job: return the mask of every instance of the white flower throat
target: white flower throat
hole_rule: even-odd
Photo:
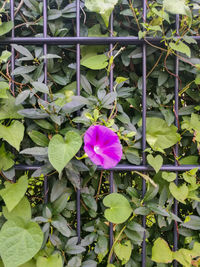
[[[100,148],[97,144],[95,147],[94,145],[94,149],[95,153],[99,154],[100,152]]]

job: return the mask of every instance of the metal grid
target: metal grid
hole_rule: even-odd
[[[45,56],[47,53],[47,45],[67,45],[71,44],[76,45],[76,65],[77,95],[80,95],[80,45],[98,45],[96,44],[106,45],[106,44],[110,46],[111,56],[112,54],[113,44],[134,45],[141,45],[143,58],[142,65],[143,74],[142,83],[142,151],[143,149],[142,158],[142,165],[138,166],[127,164],[120,164],[110,170],[110,192],[113,193],[113,171],[139,171],[148,172],[153,170],[150,166],[146,165],[146,157],[145,153],[146,145],[146,50],[148,43],[143,39],[139,40],[139,38],[135,36],[131,37],[113,37],[113,15],[111,15],[110,22],[110,37],[80,37],[80,0],[76,0],[76,37],[47,37],[47,0],[43,0],[43,37],[15,37],[15,31],[13,27],[12,31],[11,38],[0,39],[0,45],[19,44],[27,45],[32,44],[43,45],[43,51]],[[176,160],[174,165],[163,165],[160,170],[163,171],[175,171],[177,175],[175,182],[177,185],[178,181],[178,171],[186,171],[196,167],[200,168],[200,165],[184,165],[180,166]],[[175,57],[175,104],[176,120],[175,125],[178,126],[178,104],[179,96],[178,98],[179,85],[178,81],[179,65],[179,61],[178,57]],[[80,204],[80,190],[77,190],[77,234],[80,242],[81,237],[81,227]],[[16,165],[15,170],[35,170],[41,167],[35,165],[31,166],[23,165]],[[142,247],[142,266],[146,266],[146,248],[145,235],[144,237]],[[47,177],[45,177],[44,184],[44,202],[48,203],[48,184]],[[178,235],[175,221],[174,228],[174,250],[177,250],[178,246]],[[11,48],[12,55],[11,58],[11,71],[13,71],[15,67],[15,55],[14,48]],[[14,0],[10,0],[10,7],[11,19],[14,25]],[[147,11],[147,0],[143,0],[143,21],[145,23]],[[153,43],[160,43],[161,38],[146,37],[146,41]],[[47,85],[47,59],[44,60],[44,81]],[[113,244],[113,226],[110,222],[110,250]],[[113,70],[111,67],[110,76],[110,91],[113,91]],[[179,17],[177,14],[176,19],[176,25],[177,37],[179,30]],[[176,216],[178,213],[178,203],[175,199],[174,210]],[[142,195],[144,195],[146,191],[146,185],[143,179],[142,190]],[[193,38],[200,44],[200,36],[194,36]],[[14,92],[14,76],[12,76],[12,82],[11,87]],[[178,157],[178,143],[175,147],[175,153]],[[146,220],[143,216],[142,224],[145,229]],[[44,95],[44,99],[47,100],[47,95]],[[177,262],[174,262],[174,266],[177,266]],[[98,170],[103,170],[99,166]]]

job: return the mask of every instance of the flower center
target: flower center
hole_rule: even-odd
[[[95,147],[94,145],[94,150],[96,154],[99,154],[100,152],[100,148],[97,144]]]

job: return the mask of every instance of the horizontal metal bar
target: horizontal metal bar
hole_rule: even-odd
[[[120,164],[108,170],[117,171],[145,171],[143,172],[149,171],[153,171],[153,169],[151,166],[145,165],[138,165],[140,166],[134,165],[124,164]],[[186,171],[196,168],[200,169],[200,165],[182,165],[178,166],[170,165],[163,165],[160,170],[163,171]],[[43,166],[38,165],[34,165],[30,166],[26,165],[15,165],[15,169],[18,170],[36,170]],[[96,169],[100,170],[104,170],[103,168],[99,167]]]
[[[155,37],[146,37],[146,39],[139,39],[138,37],[134,36],[131,36],[127,37],[104,37],[106,38],[100,37],[45,37],[47,38],[39,37],[23,37],[5,38],[0,39],[0,45],[11,44],[22,44],[31,45],[35,44],[39,45],[41,44],[56,45],[73,45],[77,44],[84,45],[92,45],[97,44],[101,45],[112,44],[117,43],[127,45],[139,44],[143,44],[148,42],[153,43],[160,43],[162,40],[162,38]],[[200,36],[191,36],[199,43],[200,43]]]

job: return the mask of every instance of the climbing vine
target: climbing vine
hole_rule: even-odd
[[[160,170],[163,165],[199,165],[200,137],[200,71],[199,46],[196,39],[199,35],[200,23],[200,6],[198,0],[146,0],[147,14],[145,19],[141,0],[89,0],[81,1],[81,19],[80,35],[85,37],[134,36],[145,40],[147,51],[147,73],[146,77],[147,91],[146,138],[147,144],[146,153],[147,163],[153,168],[148,174],[136,171],[114,172],[114,193],[109,194],[109,164],[120,160],[119,164],[128,163],[134,165],[142,165],[142,65],[143,55],[141,45],[121,45],[116,43],[111,51],[107,45],[81,45],[81,82],[80,95],[77,95],[76,70],[76,45],[49,45],[47,55],[43,54],[43,47],[38,45],[2,45],[1,40],[11,36],[11,30],[15,29],[15,37],[43,37],[43,0],[16,0],[14,9],[15,23],[11,22],[9,0],[2,0],[0,4],[0,172],[1,179],[0,188],[0,266],[11,267],[42,267],[46,266],[67,267],[123,266],[128,267],[141,266],[141,250],[144,234],[146,239],[146,258],[147,266],[170,266],[174,259],[184,266],[200,266],[200,200],[198,167],[179,173]],[[48,37],[69,37],[76,36],[76,1],[48,0]],[[118,154],[112,156],[108,150],[104,155],[106,162],[102,161],[98,146],[91,152],[89,137],[91,129],[105,130],[111,139],[115,138]],[[81,194],[81,241],[77,238],[76,194],[79,189]],[[179,87],[179,110],[177,115],[174,98],[174,90],[177,79]],[[109,249],[109,222],[113,223],[114,238],[112,248]],[[174,252],[173,235],[173,226],[176,225],[178,236],[178,250]],[[41,167],[24,172],[15,167],[20,165],[36,165]],[[110,91],[109,80],[111,69],[114,75],[114,84]],[[15,57],[15,67],[13,72],[11,66],[11,48]],[[112,12],[114,20],[112,33],[109,28],[109,19]],[[173,209],[175,200],[178,201],[179,212],[176,217]],[[146,181],[147,192],[142,196],[142,180]],[[47,85],[44,79],[44,65],[47,60]],[[175,57],[178,57],[179,73],[175,69]],[[142,225],[142,216],[146,216],[146,229]],[[103,166],[106,170],[98,170],[95,162]],[[98,156],[95,161],[91,156],[94,151]],[[45,178],[49,182],[44,192]],[[177,155],[176,143],[179,147]],[[174,182],[178,176],[178,184]],[[151,37],[157,38],[156,43]]]

